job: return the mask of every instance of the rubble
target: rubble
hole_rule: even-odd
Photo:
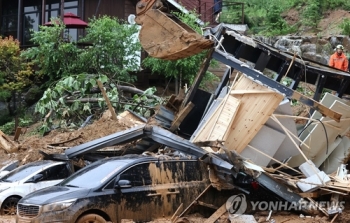
[[[140,154],[157,156],[166,154],[173,156],[193,156],[206,163],[210,174],[211,186],[219,190],[234,189],[248,196],[255,188],[260,186],[275,195],[277,202],[286,202],[285,208],[294,205],[295,209],[301,215],[299,219],[311,220],[315,215],[325,216],[333,221],[341,217],[344,207],[342,198],[350,193],[350,176],[345,164],[350,153],[350,140],[347,136],[350,125],[350,103],[340,98],[345,93],[350,93],[348,87],[349,79],[338,81],[342,78],[348,78],[347,74],[310,62],[303,66],[310,74],[321,73],[331,80],[335,80],[334,85],[321,81],[317,81],[317,91],[312,99],[295,91],[304,74],[300,68],[303,61],[293,57],[293,63],[286,59],[292,59],[291,55],[276,50],[252,39],[245,38],[233,31],[226,32],[219,27],[217,32],[210,34],[217,36],[222,42],[208,54],[208,58],[204,61],[195,83],[184,98],[174,97],[164,106],[160,107],[155,115],[147,121],[131,112],[126,112],[114,117],[112,108],[109,115],[103,116],[99,121],[109,134],[98,135],[95,128],[86,127],[63,138],[53,140],[45,146],[45,151],[57,147],[62,150],[59,154],[51,153],[51,158],[68,160],[81,159],[87,160],[111,155]],[[229,87],[227,82],[232,71],[227,71],[222,82],[207,104],[198,123],[190,118],[197,114],[198,105],[195,101],[201,75],[205,72],[211,56],[239,71]],[[209,187],[187,207],[180,206],[171,219],[172,222],[185,222],[184,216],[195,205],[210,207],[217,210],[205,222],[214,222],[228,212],[227,203],[216,208],[199,200],[208,191]],[[268,217],[255,219],[253,215],[242,215],[234,216],[230,212],[227,218],[232,222],[275,222],[274,211],[283,211],[280,206],[267,207]],[[293,99],[305,104],[313,110],[309,117],[293,116],[289,101]],[[278,60],[285,60],[275,81],[261,73],[265,68],[279,70],[269,62]],[[228,40],[239,42],[242,46],[234,52],[226,51],[223,47],[229,48]],[[289,88],[278,82],[286,75],[295,81]],[[324,87],[339,91],[337,96],[327,93],[322,98],[320,93]],[[191,134],[184,134],[184,125],[197,126]],[[256,60],[254,69],[243,62],[242,58]],[[299,118],[307,119],[307,123],[299,128],[294,121]],[[244,48],[260,53],[254,59]],[[94,138],[86,138],[86,134],[90,136]]]

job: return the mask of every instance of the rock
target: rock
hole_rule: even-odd
[[[301,37],[302,43],[302,44],[307,43],[311,43],[311,38],[308,36],[303,36]]]
[[[317,44],[322,45],[330,44],[329,43],[329,41],[325,39],[322,38],[317,40]]]
[[[345,36],[342,41],[342,43],[345,49],[347,49],[349,52],[350,48],[350,38],[347,36]]]
[[[316,44],[304,44],[300,46],[301,52],[306,53],[316,53]]]
[[[329,41],[332,47],[334,48],[339,44],[341,44],[341,40],[340,42],[336,36],[332,36]]]
[[[247,222],[252,223],[256,223],[256,221],[253,215],[230,215],[229,218],[231,222],[232,223],[245,223]]]

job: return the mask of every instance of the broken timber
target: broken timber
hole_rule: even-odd
[[[241,102],[236,116],[224,137],[225,145],[229,150],[234,150],[238,153],[241,153],[263,126],[263,125],[278,106],[283,99],[283,95],[260,84],[243,75],[242,75],[229,93]],[[243,91],[249,92],[250,91],[264,91],[264,94],[259,93],[247,94],[241,92]],[[240,94],[234,94],[237,89]]]
[[[110,111],[112,116],[112,120],[116,121],[117,119],[115,112],[110,101],[108,97],[101,81],[99,80],[97,80],[98,85],[102,93],[105,100]]]
[[[240,100],[228,94],[225,98],[220,104],[208,121],[206,121],[200,132],[198,132],[194,139],[191,141],[196,142],[213,141],[222,140],[226,134],[228,127],[230,126],[236,115],[240,104]]]
[[[270,87],[275,89],[285,95],[290,99],[295,99],[310,107],[315,110],[320,112],[323,116],[327,116],[340,123],[341,114],[338,113],[324,106],[316,101],[301,94],[268,77],[259,71],[251,68],[246,64],[233,56],[218,49],[217,48],[213,54],[213,58],[232,67],[237,70],[253,78],[257,81],[259,81]]]
[[[0,130],[0,148],[3,148],[6,152],[11,153],[17,150],[18,150],[19,145],[15,142],[13,141],[5,134]]]
[[[191,102],[189,102],[186,106],[186,107],[181,110],[174,121],[173,122],[169,130],[172,132],[176,130],[180,125],[184,119],[193,108],[194,106],[195,105]]]
[[[202,63],[200,70],[199,70],[195,79],[189,91],[186,95],[185,99],[184,99],[180,109],[181,110],[191,101],[192,101],[201,82],[210,64],[211,58],[214,51],[214,48],[208,51],[205,59]]]
[[[225,203],[207,219],[206,220],[204,223],[213,223],[225,213],[227,212],[226,205],[226,203]]]

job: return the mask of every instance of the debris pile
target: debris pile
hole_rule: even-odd
[[[276,196],[272,207],[267,202],[268,222],[273,211],[296,211],[304,216],[313,216],[320,213],[334,220],[341,214],[344,208],[342,198],[350,193],[350,175],[345,167],[350,153],[350,140],[347,136],[350,126],[350,103],[342,99],[342,95],[349,92],[350,75],[321,65],[303,61],[285,52],[279,52],[272,48],[221,26],[211,30],[210,36],[215,36],[219,41],[216,48],[209,51],[195,82],[184,98],[173,96],[165,106],[161,106],[154,116],[147,121],[130,113],[125,113],[120,116],[124,123],[102,118],[96,122],[101,124],[101,132],[94,126],[84,127],[84,136],[81,132],[67,133],[66,137],[45,144],[45,150],[61,147],[62,151],[60,156],[49,156],[55,159],[94,159],[101,156],[164,153],[172,149],[174,155],[184,154],[196,157],[209,166],[211,186],[220,190],[227,189],[236,189],[243,195],[237,193],[213,213],[205,222],[214,222],[229,211],[229,218],[233,223],[237,220],[253,222],[252,216],[236,215],[245,213],[247,207],[233,205],[238,195],[242,202],[252,191],[260,186]],[[229,66],[215,93],[211,94],[198,89],[199,83],[205,72],[212,57]],[[314,98],[306,97],[295,90],[303,79],[317,84]],[[211,206],[198,200],[208,191],[208,187],[192,203],[189,207],[179,207],[172,217],[172,221],[180,220],[194,205]],[[311,107],[310,117],[293,116],[291,105],[292,99]],[[276,79],[272,79],[261,73],[265,68],[278,71]],[[285,77],[291,77],[294,81],[289,87],[279,83]],[[337,91],[337,95],[327,93],[322,95],[322,89],[327,88]],[[306,125],[296,124],[296,120],[307,119]],[[255,67],[248,66],[242,59],[255,63]],[[260,207],[256,200],[251,200],[252,207]],[[231,77],[232,69],[237,73],[235,77]],[[25,141],[19,148],[23,150],[25,146]],[[234,78],[233,83],[228,83]]]

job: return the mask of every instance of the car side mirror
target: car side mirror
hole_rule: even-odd
[[[131,188],[132,186],[131,182],[128,180],[120,180],[116,183],[115,188],[116,189],[118,189]]]
[[[28,183],[35,183],[41,180],[42,178],[43,180],[43,174],[37,174],[35,175],[30,179],[26,182]]]

